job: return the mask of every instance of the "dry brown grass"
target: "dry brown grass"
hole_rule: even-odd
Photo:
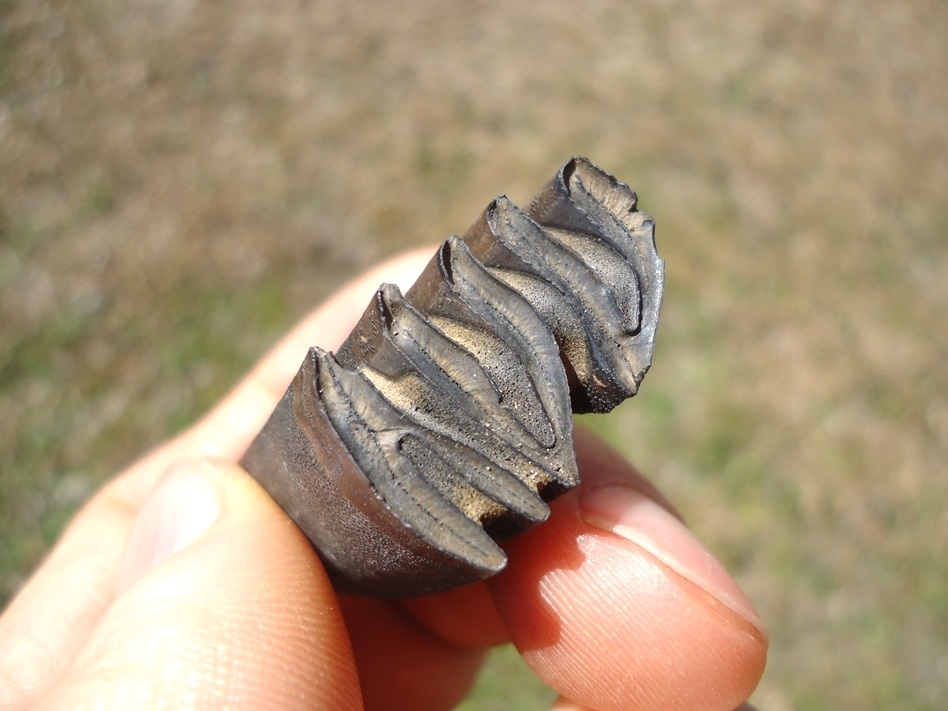
[[[633,185],[659,224],[659,247],[668,264],[668,290],[654,367],[641,395],[599,426],[660,482],[751,593],[774,632],[770,667],[755,700],[769,710],[841,708],[935,709],[948,697],[948,373],[948,6],[940,2],[661,3],[583,2],[274,2],[197,3],[192,0],[82,0],[76,3],[4,0],[0,5],[0,444],[5,469],[0,480],[0,585],[10,594],[77,504],[111,471],[206,408],[278,333],[348,275],[401,247],[461,232],[497,191],[524,202],[569,154],[586,154]]]

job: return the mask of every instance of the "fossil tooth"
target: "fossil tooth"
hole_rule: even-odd
[[[572,443],[572,412],[607,412],[636,392],[650,364],[665,271],[655,249],[653,220],[637,210],[637,197],[628,187],[583,158],[570,159],[525,211],[502,196],[493,201],[464,236],[446,240],[408,293],[384,283],[336,355],[313,347],[274,413],[241,461],[308,536],[340,590],[378,595],[414,596],[438,592],[490,576],[505,567],[506,555],[495,541],[541,523],[550,514],[546,502],[579,483]]]

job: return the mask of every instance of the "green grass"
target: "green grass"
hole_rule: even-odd
[[[669,279],[654,364],[639,396],[593,426],[657,481],[756,601],[772,632],[771,662],[755,700],[768,709],[881,708],[936,709],[948,695],[944,671],[948,634],[945,463],[948,459],[948,337],[948,148],[944,128],[948,110],[948,10],[943,3],[819,2],[789,6],[727,2],[712,7],[560,2],[457,5],[381,2],[369,13],[258,12],[254,5],[166,4],[149,8],[88,0],[78,5],[0,2],[0,534],[0,600],[13,594],[79,504],[128,460],[200,416],[281,332],[341,282],[389,253],[462,232],[497,192],[525,202],[568,156],[582,152],[631,184],[656,222]],[[488,675],[468,708],[543,707],[550,698],[505,650],[492,657],[491,675],[513,679],[497,693]]]
[[[480,711],[485,708],[494,711],[542,711],[549,708],[556,697],[555,693],[543,684],[527,666],[512,645],[506,645],[491,652],[471,696],[458,707],[459,711]]]

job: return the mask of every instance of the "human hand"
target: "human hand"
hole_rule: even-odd
[[[431,254],[412,252],[361,277],[312,314],[259,363],[241,384],[198,424],[139,460],[107,485],[79,512],[50,555],[0,618],[0,710],[88,708],[311,709],[444,709],[453,707],[469,691],[487,648],[513,640],[530,666],[561,695],[555,709],[732,709],[751,693],[763,670],[768,640],[759,617],[736,584],[679,521],[661,495],[613,451],[581,429],[574,439],[584,483],[552,504],[549,522],[503,544],[510,559],[506,571],[487,581],[428,598],[389,600],[337,595],[308,540],[236,462],[266,420],[313,343],[332,349],[341,343],[382,280],[409,285]]]

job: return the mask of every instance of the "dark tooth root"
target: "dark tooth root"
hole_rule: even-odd
[[[581,157],[570,160],[524,212],[502,196],[492,203],[463,237],[446,241],[405,296],[393,285],[383,285],[336,356],[313,348],[292,384],[242,462],[310,538],[340,590],[378,595],[411,596],[433,593],[485,578],[503,568],[507,557],[492,539],[514,534],[544,520],[550,514],[546,502],[579,483],[572,445],[572,412],[608,411],[636,391],[649,366],[663,285],[663,264],[656,254],[652,219],[637,211],[634,192]]]

